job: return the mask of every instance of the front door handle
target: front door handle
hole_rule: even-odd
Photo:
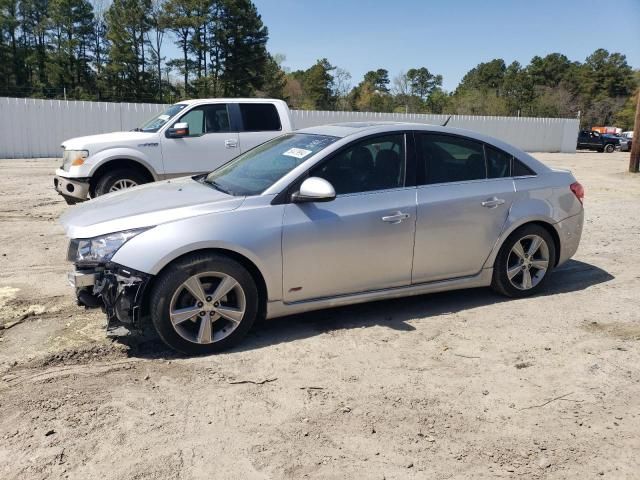
[[[234,139],[229,139],[225,140],[225,147],[228,148],[237,148],[238,144],[238,141]]]
[[[482,206],[488,208],[496,208],[496,207],[505,203],[505,201],[506,200],[495,197],[486,200],[481,203]]]
[[[404,213],[399,211],[389,216],[384,216],[382,217],[382,221],[393,224],[397,224],[402,222],[404,220],[409,218],[411,216],[407,213]]]

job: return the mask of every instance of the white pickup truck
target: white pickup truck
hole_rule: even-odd
[[[292,131],[293,126],[289,109],[284,101],[269,99],[226,99],[221,98],[183,101],[170,106],[164,112],[133,131],[94,135],[74,138],[63,142],[63,165],[55,171],[54,186],[69,204],[80,202],[100,195],[145,183],[169,178],[209,172],[243,152],[283,133]]]

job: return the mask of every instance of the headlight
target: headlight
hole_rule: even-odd
[[[76,240],[77,244],[77,248],[75,257],[75,261],[81,263],[107,263],[121,247],[130,239],[148,229],[146,228],[141,229],[129,230],[110,234],[89,239],[82,239]]]
[[[89,152],[86,150],[64,150],[63,155],[63,160],[62,169],[68,171],[71,166],[79,166],[83,164],[85,160],[89,155]]]

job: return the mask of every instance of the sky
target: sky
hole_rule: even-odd
[[[453,91],[465,73],[479,63],[502,57],[508,65],[515,59],[525,66],[533,56],[557,52],[563,53],[572,61],[582,61],[598,47],[625,54],[630,65],[640,69],[640,0],[390,0],[253,0],[269,32],[268,51],[285,55],[284,66],[291,70],[309,68],[317,59],[326,57],[332,65],[346,69],[352,76],[352,84],[358,84],[367,71],[385,67],[391,78],[411,68],[426,66],[432,73],[443,75],[443,88]]]

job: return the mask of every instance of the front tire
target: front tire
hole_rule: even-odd
[[[247,333],[255,321],[258,311],[259,300],[257,287],[250,273],[239,263],[225,256],[210,254],[197,254],[185,258],[168,267],[160,274],[152,291],[150,301],[152,322],[161,339],[171,348],[187,355],[204,355],[227,349],[237,344]]]
[[[512,233],[502,245],[494,264],[492,287],[495,291],[505,296],[517,298],[529,296],[538,292],[545,283],[555,264],[556,252],[553,239],[547,230],[539,225],[532,224],[523,226]]]
[[[98,196],[117,191],[148,183],[148,179],[142,174],[135,169],[127,168],[122,168],[104,174],[97,181],[94,191],[94,196]]]

